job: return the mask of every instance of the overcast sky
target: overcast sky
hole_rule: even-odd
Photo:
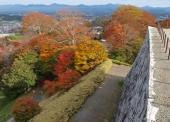
[[[145,6],[149,5],[147,6],[158,7],[170,7],[170,0],[0,0],[0,5],[18,4],[22,4],[26,5],[31,4],[44,4],[49,5],[53,3],[61,4],[76,5],[82,4],[89,5],[96,5],[112,3],[113,4],[128,4],[135,5],[139,7]]]

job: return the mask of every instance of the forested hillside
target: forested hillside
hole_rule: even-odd
[[[139,51],[144,39],[147,29],[148,26],[156,26],[155,23],[155,17],[154,17],[149,13],[140,9],[135,6],[129,5],[124,5],[119,7],[113,12],[113,16],[110,23],[106,23],[107,26],[106,27],[103,35],[104,37],[107,41],[109,45],[110,51],[110,58],[122,61],[127,63],[132,64],[136,57]]]
[[[4,14],[0,14],[0,20],[3,21],[12,21],[16,20],[21,21],[22,20],[22,16],[18,15],[10,15]]]

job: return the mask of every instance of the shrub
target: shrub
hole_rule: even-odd
[[[18,98],[12,109],[12,114],[14,118],[15,122],[27,122],[30,118],[35,117],[33,116],[39,113],[40,113],[41,109],[41,107],[30,97],[26,97],[24,98]]]

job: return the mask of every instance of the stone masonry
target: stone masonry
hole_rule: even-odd
[[[149,70],[150,62],[149,43],[149,32],[147,32],[144,43],[134,63],[133,64],[131,69],[126,78],[125,77],[124,85],[123,87],[121,96],[119,100],[119,104],[117,109],[116,112],[113,122],[142,122],[143,118],[144,119],[147,109],[147,101],[149,94],[148,90],[149,82]]]
[[[163,46],[162,41],[158,32],[156,28],[150,27],[148,27],[148,31],[146,35],[145,40],[139,53],[130,71],[125,79],[123,88],[121,96],[119,100],[119,104],[117,108],[113,122],[170,122],[170,61],[166,59],[168,58],[166,52],[165,54],[165,49]],[[164,29],[166,33],[170,35],[170,29],[169,31]]]

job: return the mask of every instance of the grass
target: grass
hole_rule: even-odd
[[[118,80],[118,84],[121,88],[123,86],[124,82],[125,81],[121,80],[119,82]]]
[[[0,91],[0,105],[3,105],[1,106],[0,107],[0,122],[5,122],[11,118],[12,118],[12,112],[11,114],[12,108],[12,106],[16,103],[14,102],[18,99],[16,98],[12,100],[7,97],[3,95],[2,91]],[[27,92],[29,93],[25,93],[18,97],[19,99],[19,97],[23,97],[26,96],[32,92],[32,91]]]
[[[10,101],[6,106],[1,109],[0,110],[0,122],[5,122],[12,117],[12,112],[11,114],[12,107],[14,104],[16,100],[15,98],[14,100]]]
[[[11,118],[12,114],[11,116],[11,109],[13,105],[15,102],[15,100],[10,101],[12,100],[11,99],[5,96],[1,90],[0,92],[0,122],[4,122],[10,118]]]
[[[116,64],[120,65],[131,66],[130,64],[116,60],[112,60],[113,63]]]
[[[106,119],[105,118],[103,122],[110,122]]]

